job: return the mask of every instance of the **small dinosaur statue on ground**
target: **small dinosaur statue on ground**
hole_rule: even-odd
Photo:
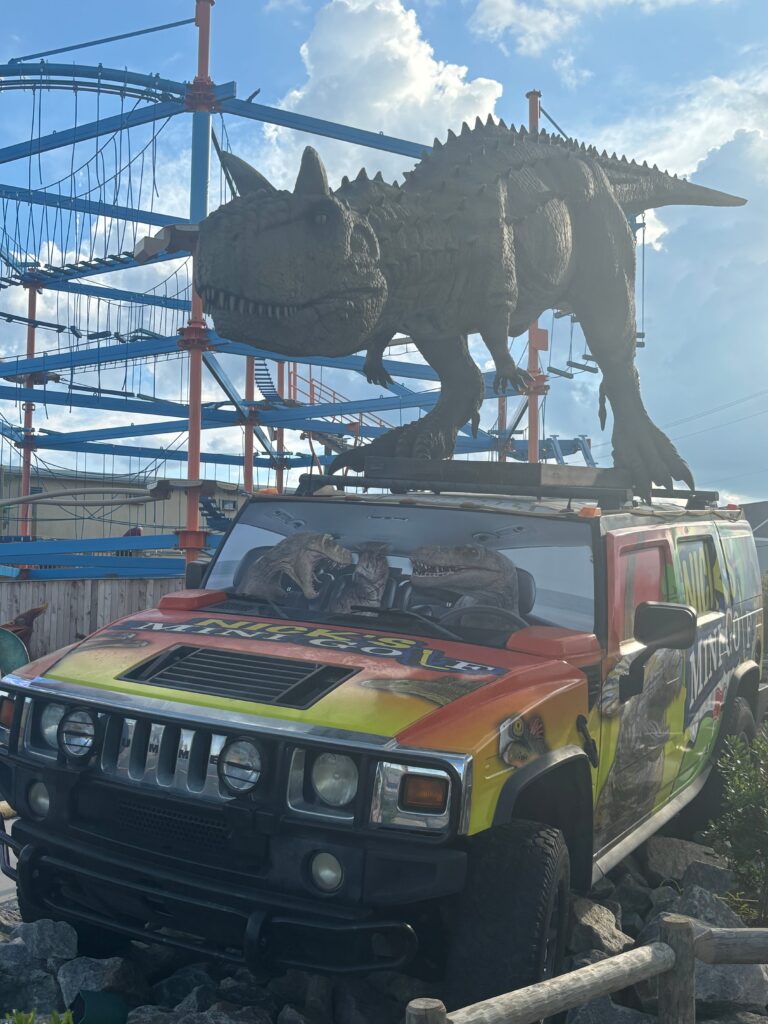
[[[238,592],[256,598],[275,601],[285,597],[285,591],[280,579],[284,574],[297,585],[308,601],[318,596],[316,573],[321,567],[326,566],[337,569],[352,563],[353,559],[351,552],[339,544],[330,534],[308,533],[298,533],[285,538],[268,550],[250,566],[237,587]]]
[[[483,545],[448,546],[425,546],[415,549],[410,555],[412,567],[411,582],[413,588],[418,591],[448,591],[461,593],[461,597],[453,604],[453,608],[471,607],[475,605],[490,605],[519,614],[519,598],[517,572],[515,565],[505,556]]]
[[[331,192],[322,162],[313,148],[306,147],[293,193],[276,189],[256,170],[232,154],[222,154],[224,166],[240,194],[200,223],[195,260],[195,284],[221,336],[296,358],[311,356],[342,357],[366,349],[368,378],[385,385],[388,379],[380,357],[396,333],[406,333],[441,380],[441,399],[420,421],[392,430],[365,446],[341,454],[331,466],[362,468],[367,454],[443,458],[452,455],[458,430],[468,422],[476,428],[485,391],[483,379],[468,350],[467,334],[480,333],[496,366],[495,388],[525,391],[531,381],[509,356],[508,337],[519,335],[547,308],[569,311],[580,321],[590,350],[602,372],[600,415],[604,426],[607,399],[612,406],[614,463],[628,472],[641,494],[650,492],[652,482],[671,488],[673,477],[694,486],[690,470],[669,440],[651,421],[643,405],[635,365],[635,239],[630,223],[645,210],[676,204],[736,206],[746,201],[558,136],[511,128],[490,118],[434,144],[399,188],[361,173]],[[176,249],[188,247],[188,235],[178,229]]]

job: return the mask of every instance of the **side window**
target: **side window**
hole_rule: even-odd
[[[762,584],[753,535],[744,533],[728,533],[722,532],[721,539],[724,550],[732,594],[737,605],[757,597],[762,594]]]
[[[623,551],[620,557],[619,576],[623,598],[623,619],[619,632],[620,638],[624,640],[631,639],[634,634],[634,614],[636,606],[645,601],[659,601],[664,599],[665,561],[663,548],[658,545],[645,545],[645,546]]]
[[[723,583],[713,538],[709,537],[701,537],[688,540],[679,540],[677,547],[678,558],[680,566],[684,601],[694,607],[698,615],[704,615],[711,612],[724,610],[725,604]]]

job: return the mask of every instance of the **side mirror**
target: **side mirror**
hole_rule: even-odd
[[[647,601],[640,604],[635,610],[634,629],[635,639],[646,646],[655,649],[663,648],[681,650],[689,649],[695,643],[697,630],[696,612],[691,606],[669,603]]]
[[[653,654],[660,649],[686,650],[693,646],[696,640],[697,626],[695,609],[690,606],[670,603],[648,601],[638,605],[635,611],[634,628],[634,637],[647,648],[633,659],[627,674],[621,677],[619,684],[619,695],[622,702],[642,692],[644,682],[645,666]]]
[[[185,589],[192,590],[201,589],[202,585],[203,579],[210,563],[206,561],[198,560],[190,562],[186,565],[185,574]]]

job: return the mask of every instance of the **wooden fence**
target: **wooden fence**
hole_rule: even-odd
[[[592,1000],[621,990],[642,981],[658,978],[658,1024],[695,1024],[695,995],[694,972],[696,959],[712,964],[768,964],[768,929],[710,929],[695,936],[692,920],[678,915],[664,915],[661,923],[660,940],[564,975],[448,1013],[440,1000],[422,998],[410,1001],[406,1014],[406,1024],[535,1024],[542,1019],[581,1006]]]
[[[162,596],[183,587],[183,579],[179,577],[166,578],[132,579],[16,581],[0,582],[0,624],[12,621],[19,614],[47,603],[48,609],[35,621],[30,646],[30,656],[34,659],[75,641],[79,635],[86,635],[127,614],[156,606]]]

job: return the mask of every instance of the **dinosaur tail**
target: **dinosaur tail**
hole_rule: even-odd
[[[692,183],[655,168],[611,160],[607,165],[601,161],[601,165],[611,183],[614,193],[622,207],[628,215],[636,215],[646,210],[672,205],[695,205],[715,207],[733,207],[745,205],[747,199]]]

